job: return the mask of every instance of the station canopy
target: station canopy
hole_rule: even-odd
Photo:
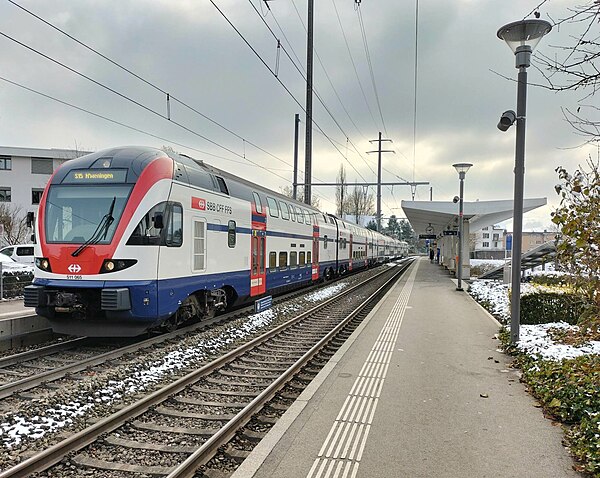
[[[450,230],[458,227],[459,204],[448,201],[406,201],[402,200],[401,206],[407,218],[416,234],[433,234],[437,236],[441,235],[444,230]],[[513,214],[513,200],[498,200],[494,201],[463,202],[463,216],[468,221],[470,231],[474,232],[487,226],[491,226],[512,218]],[[547,204],[547,198],[524,199],[523,208],[524,213]]]

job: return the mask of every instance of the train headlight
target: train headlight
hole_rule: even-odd
[[[137,260],[129,259],[105,259],[100,269],[100,273],[108,273],[120,271],[130,267],[137,263]]]
[[[47,272],[51,272],[51,269],[50,264],[48,259],[43,257],[36,257],[35,260],[35,265],[40,269]]]

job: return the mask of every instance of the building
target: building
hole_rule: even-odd
[[[486,226],[472,234],[470,238],[470,244],[471,258],[476,259],[503,259],[505,256],[506,230],[495,225],[491,226]]]
[[[555,242],[557,233],[544,230],[543,232],[522,232],[522,249],[523,253],[527,252],[539,246],[548,242]]]
[[[37,210],[42,194],[47,183],[53,173],[63,162],[88,153],[87,151],[81,151],[62,149],[46,149],[11,147],[0,146],[0,203],[7,204],[10,212],[14,212],[17,216],[25,218],[28,212],[33,212],[37,214]],[[4,244],[3,237],[4,231],[0,230],[0,244]]]

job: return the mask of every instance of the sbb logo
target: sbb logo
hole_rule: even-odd
[[[204,210],[206,210],[206,202],[203,198],[192,197],[192,203],[191,207],[195,209]]]

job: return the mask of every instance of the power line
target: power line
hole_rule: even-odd
[[[333,5],[335,10],[338,22],[340,26],[345,43],[355,74],[357,80],[364,100],[374,124],[375,128],[377,129],[376,122],[365,93],[362,83],[358,74],[357,68],[352,55],[346,35],[336,5],[335,0],[332,0]]]
[[[167,98],[177,103],[195,113],[241,140],[247,143],[283,163],[291,167],[289,163],[261,147],[238,134],[217,121],[211,118],[205,114],[169,93],[164,89],[144,78],[130,69],[124,66],[85,43],[33,12],[22,6],[13,0],[7,0],[12,4],[40,21],[50,27],[64,35],[81,46],[99,56],[115,66],[131,75],[157,91],[167,96]],[[166,118],[171,120],[170,115]]]
[[[334,93],[346,115],[347,115],[350,121],[361,136],[366,139],[364,135],[358,127],[353,119],[349,113],[338,92],[333,83],[316,48],[314,48],[314,52],[321,67]],[[303,27],[306,33],[307,32],[307,28],[300,14],[294,1],[292,0],[292,3],[299,20]],[[323,106],[327,109],[324,105],[322,100],[319,99]],[[271,12],[276,22],[276,20],[273,12]],[[314,94],[317,94],[316,90]]]
[[[44,93],[38,91],[3,77],[0,77],[1,80],[23,89],[59,103],[112,123],[152,137],[204,154],[221,159],[239,164],[245,164],[245,163],[208,152],[165,138],[138,128],[110,118],[86,109]],[[288,179],[257,163],[245,157],[242,158],[253,165],[265,170],[289,183]],[[239,156],[239,154],[233,153]]]
[[[365,52],[369,68],[371,80],[380,116],[386,136],[389,136],[387,130],[382,111],[378,91],[376,85],[372,62],[368,46],[367,37],[363,19],[362,16],[361,9],[357,7],[357,12],[364,45]],[[360,7],[360,4],[357,5]]]
[[[285,90],[302,110],[306,113],[306,109],[304,107],[295,97],[283,82],[279,79],[277,75],[256,50],[225,14],[215,3],[213,0],[210,0],[211,3],[246,44],[268,70],[282,86]],[[324,131],[316,121],[312,121],[322,134],[323,134],[343,158],[345,156],[329,136]],[[316,95],[321,103],[345,136],[348,137],[343,130],[335,118],[331,114],[318,95]],[[357,169],[350,163],[349,163],[361,178],[363,177]],[[274,34],[270,28],[269,29],[274,36]]]

